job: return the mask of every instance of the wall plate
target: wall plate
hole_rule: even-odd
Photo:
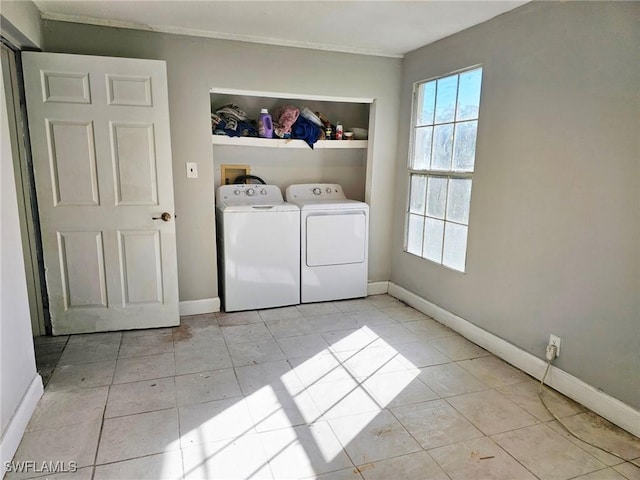
[[[186,162],[186,177],[190,179],[194,179],[199,177],[198,176],[197,163],[193,162]]]

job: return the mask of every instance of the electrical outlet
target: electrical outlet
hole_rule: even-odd
[[[561,338],[555,335],[551,334],[550,335],[549,342],[548,346],[552,346],[552,345],[556,347],[556,357],[559,357],[560,351],[561,342]]]

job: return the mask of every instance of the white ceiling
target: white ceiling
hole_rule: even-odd
[[[336,1],[299,0],[295,1],[279,1],[265,0],[255,1],[237,0],[231,1],[103,0],[62,1],[56,0],[34,0],[44,19],[115,26],[270,44],[396,57],[402,57],[405,53],[475,25],[526,3],[521,0],[474,1],[442,0],[384,1],[380,0]]]

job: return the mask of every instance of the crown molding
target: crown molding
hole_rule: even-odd
[[[200,37],[224,40],[298,48],[362,55],[396,58],[404,58],[403,54],[382,50],[340,46],[336,45],[319,43],[288,40],[276,38],[218,32],[162,25],[151,25],[71,15],[43,12],[41,16],[42,20],[76,23],[108,27],[181,35]]]

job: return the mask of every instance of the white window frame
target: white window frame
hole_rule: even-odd
[[[465,118],[459,120],[457,115],[460,83],[460,75],[480,69],[480,89],[482,82],[483,65],[476,65],[430,79],[417,82],[413,84],[411,127],[408,164],[408,186],[407,203],[405,213],[405,230],[404,251],[408,253],[461,273],[466,273],[466,265],[468,246],[469,213],[471,202],[471,196],[477,147],[477,126],[479,122],[479,107],[481,100],[481,90],[478,100],[478,111],[475,117]],[[437,125],[452,125],[455,133],[457,124],[477,121],[475,138],[476,142],[473,148],[473,167],[470,169],[454,170],[454,158],[456,141],[454,132],[451,143],[451,165],[448,170],[440,169],[434,169],[431,164],[428,168],[413,168],[416,155],[416,137],[418,129],[431,126],[434,131]],[[453,121],[437,122],[435,117],[436,105],[434,100],[434,118],[432,122],[418,125],[418,109],[423,107],[418,104],[420,86],[450,78],[454,76],[458,77]],[[427,200],[429,193],[429,186],[425,187],[424,210],[421,214],[412,212],[412,194],[413,180],[417,177],[425,177],[425,182],[429,183],[429,179],[446,179],[447,191],[444,202],[444,211],[442,217],[428,215]],[[468,181],[468,200],[466,221],[448,218],[448,189],[453,184],[451,180],[464,180],[455,184],[459,187]],[[464,227],[464,258],[460,263],[460,253],[458,249],[456,262],[449,261],[445,256],[446,232],[458,228],[458,234],[463,230],[459,227]],[[439,261],[431,251],[431,259],[425,251],[427,219],[442,223],[441,243]],[[417,219],[421,218],[422,224],[420,253],[410,250],[410,223],[412,218]],[[433,140],[430,147],[429,162],[433,160]],[[436,84],[436,100],[437,98],[437,82]]]

